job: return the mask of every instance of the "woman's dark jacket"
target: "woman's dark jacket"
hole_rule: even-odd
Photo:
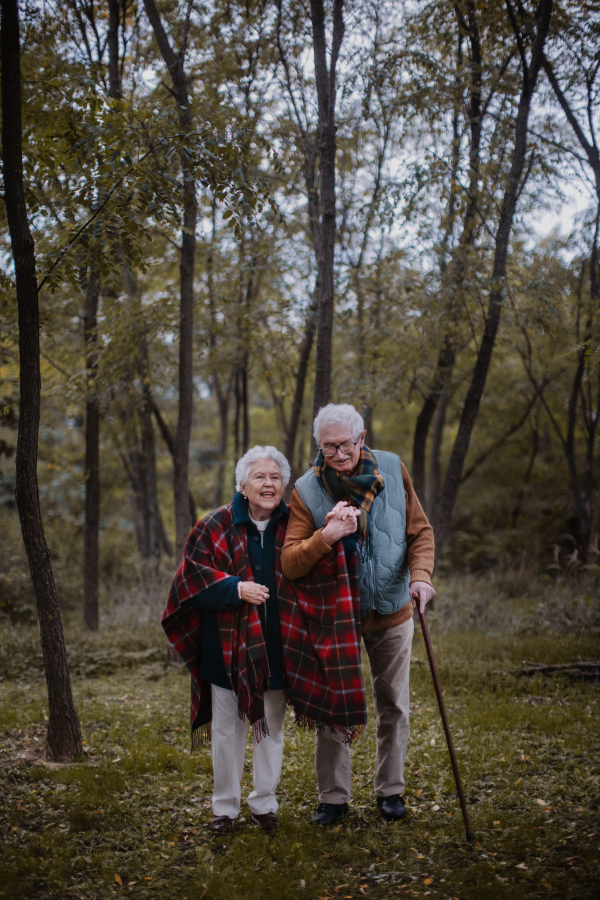
[[[269,684],[264,687],[275,691],[283,688],[283,671],[280,627],[275,578],[275,536],[277,523],[282,516],[289,517],[288,507],[283,500],[273,513],[263,536],[262,547],[259,532],[249,516],[248,503],[239,491],[232,500],[232,514],[236,525],[245,524],[246,528],[249,560],[255,582],[266,586],[269,591],[269,599],[258,608],[265,636],[270,674]],[[231,689],[224,662],[216,614],[217,610],[232,609],[241,606],[245,601],[239,599],[237,585],[242,580],[238,577],[231,576],[203,591],[189,602],[202,613],[201,663],[200,678],[222,688]]]

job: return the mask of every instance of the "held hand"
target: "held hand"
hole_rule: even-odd
[[[420,581],[413,581],[409,587],[410,595],[413,601],[414,608],[417,609],[417,603],[421,613],[424,613],[426,605],[435,595],[435,591],[431,585],[426,582]]]
[[[259,606],[265,603],[269,596],[269,590],[263,585],[258,584],[254,582],[241,582],[241,587],[238,589],[242,600],[251,604]]]
[[[326,517],[327,521],[327,525],[322,529],[322,535],[327,544],[332,545],[339,540],[344,537],[355,532],[357,528],[357,519],[360,514],[359,510],[344,501],[340,501]]]

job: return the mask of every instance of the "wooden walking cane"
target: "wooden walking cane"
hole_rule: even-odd
[[[467,841],[473,841],[475,836],[471,829],[463,788],[449,727],[446,711],[438,676],[428,629],[424,613],[420,610],[420,601],[416,600],[422,630],[430,666],[443,725],[457,790],[461,806]]]

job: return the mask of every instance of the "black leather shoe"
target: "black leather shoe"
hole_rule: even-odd
[[[387,819],[398,820],[406,816],[406,808],[404,800],[398,793],[387,797],[377,797],[377,805],[381,812],[383,817]]]
[[[318,806],[312,821],[317,824],[324,826],[331,825],[348,816],[349,812],[348,803],[336,804],[320,803]]]

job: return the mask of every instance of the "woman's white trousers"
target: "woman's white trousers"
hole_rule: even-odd
[[[214,816],[227,816],[233,820],[239,815],[241,799],[241,781],[243,773],[248,727],[248,723],[240,719],[237,710],[237,700],[234,692],[211,684],[212,710],[212,755],[214,779],[214,788],[212,799]],[[281,774],[284,734],[285,700],[282,690],[264,691],[264,705],[269,734],[257,743],[253,740],[253,776],[254,790],[249,794],[247,802],[252,813],[259,815],[277,811],[278,805],[275,793]]]

